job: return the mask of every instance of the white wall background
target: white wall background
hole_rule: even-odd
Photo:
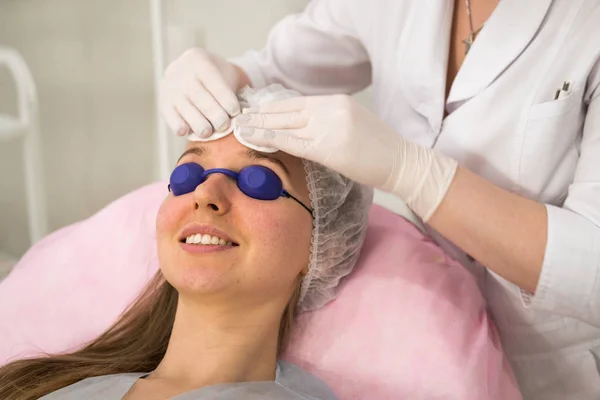
[[[1,0],[0,5],[0,44],[14,46],[24,57],[36,80],[40,102],[40,112],[49,225],[52,230],[88,216],[115,198],[152,180],[154,140],[153,99],[149,15],[147,2],[143,0],[78,1],[74,0]],[[0,146],[0,247],[18,255],[28,247],[22,178],[21,158],[18,143]],[[5,79],[0,82],[0,110],[5,111],[14,103],[13,93],[4,90],[10,82]]]
[[[54,230],[89,216],[123,194],[155,180],[157,173],[153,70],[149,0],[0,0],[0,44],[15,47],[25,58],[37,82],[43,144],[43,154],[49,229]],[[249,48],[261,48],[270,29],[285,14],[302,10],[309,0],[164,0],[169,4],[166,15],[171,59],[191,45],[203,46],[226,57],[238,55]],[[0,143],[0,249],[20,255],[29,247],[25,212],[22,161],[19,143]],[[5,71],[0,70],[0,113],[15,112],[14,89]],[[368,102],[368,95],[361,98]]]

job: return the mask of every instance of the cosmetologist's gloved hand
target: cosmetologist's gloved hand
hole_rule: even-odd
[[[192,132],[201,137],[208,137],[214,132],[224,131],[229,128],[232,117],[240,113],[240,106],[235,91],[246,83],[247,78],[240,68],[224,59],[199,48],[191,48],[168,66],[160,86],[160,111],[170,128],[179,135],[184,135]]]
[[[235,118],[240,134],[251,143],[261,146],[270,146],[298,157],[309,159],[337,171],[353,180],[398,195],[420,217],[427,221],[442,201],[457,169],[457,162],[429,149],[415,144],[405,139],[350,96],[335,95],[330,96],[300,97],[264,104],[255,109],[243,110],[244,114]]]

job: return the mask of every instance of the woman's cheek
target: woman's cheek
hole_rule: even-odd
[[[255,207],[253,214],[249,220],[252,226],[248,226],[248,231],[256,235],[256,239],[264,249],[270,249],[273,256],[281,252],[284,257],[293,256],[303,256],[305,252],[307,259],[310,248],[310,239],[312,235],[312,220],[308,218],[297,210],[290,209],[290,207],[271,207],[267,208],[259,207]],[[302,209],[300,211],[307,212]]]
[[[168,281],[171,282],[173,261],[177,259],[177,255],[180,249],[174,239],[181,227],[181,222],[185,210],[184,203],[181,199],[169,196],[162,203],[157,213],[156,226],[157,251],[158,255],[159,266]]]
[[[162,236],[176,234],[177,223],[183,210],[182,204],[178,204],[179,202],[171,196],[168,196],[162,203],[158,211],[156,221],[156,228],[157,238],[161,238]]]

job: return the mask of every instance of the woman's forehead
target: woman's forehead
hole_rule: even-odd
[[[264,160],[278,164],[292,177],[299,175],[304,177],[304,169],[301,159],[284,152],[267,153],[254,150],[247,147],[240,143],[233,135],[217,140],[204,142],[194,141],[190,141],[187,145],[184,154],[194,153],[199,156],[217,159],[221,161],[228,161],[231,159],[239,160],[241,158],[249,161]]]

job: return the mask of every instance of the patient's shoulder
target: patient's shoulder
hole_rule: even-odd
[[[327,385],[327,384],[317,377],[295,365],[287,361],[279,360],[278,365],[276,383],[300,395],[306,396],[306,399],[333,400],[337,400],[337,397]]]
[[[83,399],[90,400],[111,399],[122,398],[141,375],[143,373],[133,373],[129,374],[122,374],[108,375],[88,378],[56,391],[44,396],[39,400],[78,400]]]

